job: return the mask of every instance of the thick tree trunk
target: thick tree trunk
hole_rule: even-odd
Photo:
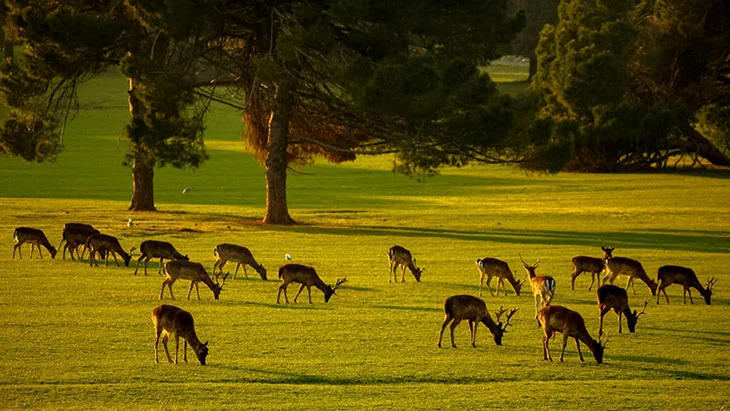
[[[284,79],[278,86],[269,123],[268,148],[268,155],[266,161],[266,212],[263,222],[270,224],[295,224],[294,220],[290,216],[288,211],[286,187],[287,169],[288,164],[287,157],[287,151],[289,136],[289,124],[291,116],[292,100],[291,90],[294,82],[290,79]]]
[[[137,156],[134,160],[132,169],[133,185],[133,189],[131,204],[129,208],[130,211],[156,211],[154,203],[154,167],[149,161]]]
[[[714,165],[719,166],[730,166],[730,158],[720,150],[710,141],[697,131],[693,130],[689,137],[696,145],[696,150],[692,150],[709,161]]]

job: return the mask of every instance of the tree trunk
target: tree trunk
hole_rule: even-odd
[[[153,183],[154,177],[154,166],[147,160],[138,155],[135,157],[132,169],[133,185],[133,191],[131,203],[129,211],[156,211],[154,204],[154,187]]]
[[[279,83],[275,97],[269,122],[268,153],[266,160],[266,212],[263,222],[270,224],[295,224],[294,220],[289,216],[288,209],[286,191],[287,165],[288,167],[287,152],[289,133],[289,125],[293,101],[291,91],[294,85],[292,79],[284,79]]]
[[[528,82],[531,83],[534,76],[537,72],[537,58],[534,52],[532,52],[528,59],[529,63],[528,76]]]
[[[692,130],[689,137],[696,145],[696,149],[690,150],[695,152],[712,163],[713,165],[720,166],[730,166],[730,158],[721,151],[715,145],[696,130]]]

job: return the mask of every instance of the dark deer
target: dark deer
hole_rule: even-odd
[[[105,234],[95,234],[88,237],[86,245],[90,252],[89,259],[90,266],[98,266],[95,257],[97,253],[103,256],[105,252],[105,266],[108,266],[108,258],[111,253],[118,267],[119,263],[116,254],[118,254],[123,258],[125,266],[128,267],[131,259],[131,254],[136,247],[132,247],[128,253],[123,249],[116,237]]]
[[[169,362],[173,362],[170,356],[167,344],[171,334],[175,334],[176,354],[174,363],[178,365],[179,338],[182,337],[184,341],[184,362],[187,362],[187,346],[190,345],[195,353],[201,365],[206,365],[206,360],[208,353],[207,341],[205,344],[200,342],[195,331],[193,318],[190,313],[174,306],[168,305],[161,305],[152,310],[152,321],[155,327],[155,363],[159,363],[158,356],[158,345],[161,334],[164,348]]]
[[[388,249],[389,265],[389,284],[391,281],[391,274],[396,283],[398,282],[396,272],[398,267],[402,266],[402,277],[401,282],[405,282],[405,269],[408,268],[412,273],[417,282],[420,282],[421,275],[424,270],[417,267],[415,258],[413,258],[410,251],[400,246],[396,245]]]
[[[613,248],[606,248],[602,247],[603,251],[609,253],[606,259],[606,271],[607,273],[601,284],[606,284],[607,279],[612,284],[619,275],[624,275],[629,276],[626,287],[627,291],[630,285],[635,296],[635,290],[634,279],[638,278],[644,282],[650,290],[652,295],[656,295],[657,284],[651,279],[647,275],[641,263],[636,260],[624,257],[616,257],[609,255]]]
[[[504,283],[505,278],[510,283],[516,295],[519,296],[522,284],[521,280],[515,280],[514,276],[506,262],[493,258],[485,258],[481,259],[477,259],[476,262],[480,275],[479,295],[481,296],[485,277],[486,275],[488,290],[493,297],[494,293],[492,292],[490,283],[493,276],[498,277],[497,290],[497,296],[499,296],[499,288],[501,284],[505,296],[507,295]]]
[[[564,354],[568,339],[571,337],[575,339],[578,351],[581,361],[584,361],[580,348],[580,342],[582,342],[589,348],[598,364],[602,364],[605,346],[607,341],[602,343],[592,338],[589,334],[585,326],[584,320],[580,314],[565,307],[556,305],[549,305],[538,311],[538,320],[542,326],[544,332],[543,343],[544,359],[552,361],[549,349],[549,339],[557,332],[563,333],[563,343],[560,361],[563,362]]]
[[[445,318],[439,336],[438,347],[441,348],[442,339],[443,333],[447,325],[451,322],[450,330],[452,347],[456,348],[454,340],[454,330],[461,321],[466,319],[469,323],[471,343],[472,347],[476,348],[475,342],[478,326],[481,321],[492,333],[496,345],[502,346],[502,339],[511,318],[518,310],[517,308],[513,309],[506,317],[506,324],[503,325],[500,319],[501,315],[507,312],[507,310],[500,309],[496,316],[497,322],[493,321],[488,311],[484,301],[476,297],[469,295],[455,295],[446,299],[444,303]]]
[[[13,236],[16,243],[13,249],[12,259],[14,259],[16,250],[18,251],[19,257],[22,260],[22,252],[20,247],[25,243],[31,243],[31,251],[30,258],[32,258],[34,247],[37,247],[41,260],[42,258],[41,246],[45,247],[51,255],[54,260],[58,250],[52,246],[42,230],[26,227],[19,227],[14,230]]]
[[[611,253],[615,248],[602,248],[603,252],[602,258],[598,258],[586,256],[577,256],[572,259],[574,270],[571,276],[571,289],[575,290],[575,280],[581,273],[586,272],[591,273],[591,283],[588,289],[590,292],[596,280],[600,280],[600,275],[605,269],[606,264],[605,263],[607,258],[611,257]]]
[[[172,299],[174,300],[172,289],[173,284],[179,279],[190,280],[191,282],[187,298],[189,301],[193,287],[195,287],[198,299],[200,299],[198,284],[200,282],[204,283],[212,292],[215,300],[218,300],[228,274],[223,277],[223,283],[214,282],[208,274],[202,264],[183,260],[175,260],[165,263],[165,269],[166,279],[163,281],[160,296],[162,300],[165,287],[167,284]]]
[[[612,309],[618,316],[618,333],[622,332],[621,316],[624,315],[628,324],[629,332],[633,333],[640,315],[645,314],[645,310],[648,302],[648,298],[645,302],[642,312],[639,313],[635,310],[632,312],[629,306],[627,293],[625,289],[613,285],[607,284],[598,288],[597,293],[597,298],[599,313],[599,338],[603,333],[602,329],[604,316]]]
[[[538,266],[540,261],[539,259],[532,265],[527,264],[522,258],[520,253],[520,258],[529,276],[535,304],[535,318],[537,318],[537,314],[539,309],[548,305],[551,303],[556,287],[556,282],[552,276],[538,276],[535,271]]]
[[[232,244],[224,244],[226,243],[217,245],[214,249],[214,255],[216,258],[213,268],[213,275],[216,275],[216,268],[222,275],[222,269],[228,260],[237,263],[233,279],[235,280],[237,272],[242,265],[247,279],[248,277],[246,268],[246,264],[252,267],[260,276],[262,280],[267,280],[267,271],[261,264],[257,263],[249,249],[245,247]]]
[[[68,250],[72,260],[74,259],[74,251],[76,252],[78,259],[82,258],[83,252],[80,256],[77,248],[83,245],[85,253],[86,249],[86,242],[89,237],[96,234],[101,234],[98,230],[93,229],[89,230],[88,228],[74,225],[79,223],[67,223],[62,234],[62,239],[58,247],[59,251],[61,249],[61,245],[64,245],[62,254],[64,261],[66,251]]]
[[[683,292],[684,302],[686,305],[686,296],[689,294],[691,304],[693,304],[690,288],[696,288],[704,298],[707,305],[711,305],[712,288],[717,281],[714,277],[709,279],[706,288],[702,286],[695,273],[692,269],[686,267],[671,265],[666,265],[659,268],[657,277],[658,281],[657,296],[657,304],[659,304],[660,293],[663,292],[668,305],[669,300],[665,289],[670,285],[675,283],[683,286]]]
[[[163,263],[163,259],[174,260],[181,260],[188,261],[189,259],[187,255],[183,255],[177,251],[171,243],[162,241],[152,240],[147,240],[141,243],[140,248],[141,255],[138,259],[134,274],[136,276],[140,262],[144,259],[144,272],[147,276],[147,265],[149,260],[153,258],[160,258],[160,264],[158,270],[158,275],[164,267]]]
[[[332,296],[336,294],[336,289],[347,280],[346,278],[338,279],[334,287],[326,284],[319,277],[314,268],[298,264],[287,264],[279,268],[279,277],[282,281],[277,296],[277,304],[280,304],[280,296],[283,290],[285,296],[285,300],[288,305],[289,302],[286,291],[289,283],[296,283],[301,284],[294,299],[295,304],[298,297],[304,288],[307,288],[309,299],[309,303],[312,304],[311,295],[311,287],[314,286],[324,293],[324,300],[326,304]]]

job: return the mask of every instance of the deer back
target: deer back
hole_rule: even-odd
[[[214,254],[219,261],[232,261],[244,265],[249,265],[255,269],[260,275],[263,280],[267,280],[266,276],[267,272],[263,265],[258,263],[253,256],[251,252],[247,247],[231,244],[223,243],[225,244],[220,244],[214,248]]]
[[[411,252],[403,247],[397,245],[392,247],[388,251],[388,255],[391,261],[393,261],[401,265],[413,265],[413,260]]]
[[[201,364],[205,365],[206,359],[208,352],[207,343],[201,343],[197,336],[192,315],[188,312],[177,307],[169,305],[161,305],[152,310],[152,320],[155,326],[159,326],[168,333],[177,335],[185,339],[191,346],[195,352]]]
[[[77,229],[91,231],[98,231],[92,225],[83,223],[79,223],[69,222],[71,223],[66,223],[64,226],[64,230],[67,229]]]
[[[116,237],[105,234],[95,234],[88,237],[86,244],[91,247],[92,250],[96,250],[105,249],[121,255],[127,267],[131,258],[130,254],[124,250]]]
[[[313,267],[292,263],[280,267],[279,272],[279,278],[287,282],[294,282],[308,286],[327,287],[321,279]]]
[[[82,228],[71,226],[64,228],[62,235],[63,239],[70,244],[85,244],[87,239],[91,236],[97,234],[101,233],[97,230],[93,229],[89,230],[85,228]]]
[[[611,257],[606,260],[606,267],[612,272],[616,274],[622,274],[634,277],[648,277],[642,265],[639,261],[630,258],[622,257]]]
[[[152,240],[147,240],[141,243],[140,248],[141,253],[148,257],[155,258],[163,258],[173,260],[189,260],[189,258],[185,255],[180,254],[171,243],[162,241]]]
[[[620,287],[611,284],[607,284],[598,288],[597,293],[597,299],[599,306],[604,306],[613,309],[617,312],[624,312],[628,307],[628,296],[626,290]]]
[[[602,364],[603,358],[604,346],[598,341],[592,338],[586,329],[583,317],[577,312],[562,306],[556,305],[549,305],[538,311],[538,319],[546,335],[550,334],[555,331],[559,332],[569,337],[576,338],[588,346],[597,362]]]
[[[572,259],[572,263],[575,269],[579,269],[586,272],[595,273],[599,273],[604,270],[605,264],[604,259],[587,256],[577,256]]]
[[[685,267],[673,265],[665,265],[658,268],[657,278],[663,285],[678,284],[688,287],[702,287],[700,282],[697,277],[695,272],[692,269]]]

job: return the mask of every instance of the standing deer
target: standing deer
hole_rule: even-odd
[[[593,339],[589,334],[585,326],[584,320],[580,314],[565,307],[554,305],[550,305],[545,307],[538,312],[538,319],[544,330],[543,345],[544,359],[552,361],[549,349],[549,339],[557,332],[563,333],[563,343],[560,361],[563,362],[564,354],[568,340],[571,336],[575,339],[578,351],[581,361],[584,361],[580,348],[580,342],[582,342],[589,348],[598,364],[602,364],[605,346],[607,341],[602,343]]]
[[[144,272],[147,276],[147,265],[149,260],[153,258],[160,258],[160,264],[158,270],[158,274],[163,270],[163,259],[174,260],[183,260],[188,261],[189,259],[187,255],[180,254],[171,243],[162,241],[152,240],[147,240],[141,243],[140,248],[141,255],[138,259],[134,274],[136,276],[140,262],[144,259]]]
[[[607,273],[602,282],[602,286],[607,280],[612,284],[617,277],[622,274],[628,276],[626,288],[627,290],[631,285],[634,295],[636,294],[634,282],[634,278],[638,278],[644,282],[650,290],[652,295],[656,295],[657,284],[651,279],[647,275],[641,263],[636,260],[624,257],[615,257],[610,255],[614,248],[608,248],[602,247],[605,253],[608,253],[606,259],[606,271]]]
[[[554,278],[550,276],[540,276],[536,275],[535,271],[539,264],[540,258],[532,265],[527,264],[522,258],[520,253],[520,258],[524,267],[528,274],[530,279],[531,287],[535,303],[535,318],[537,318],[538,312],[539,309],[548,305],[551,303],[556,287],[556,282]]]
[[[20,247],[26,242],[31,244],[31,251],[30,258],[32,258],[34,247],[37,247],[41,260],[42,258],[41,246],[45,247],[51,255],[52,259],[55,259],[55,255],[57,254],[57,250],[50,243],[42,230],[26,227],[19,227],[14,230],[13,236],[16,243],[13,249],[12,259],[14,259],[16,250],[18,251],[19,258],[22,259],[22,252]]]
[[[233,279],[235,280],[239,267],[243,266],[245,276],[248,278],[246,267],[246,265],[250,265],[260,276],[262,280],[267,280],[267,271],[261,264],[257,263],[249,249],[245,247],[227,243],[217,245],[214,249],[214,255],[216,258],[213,268],[213,275],[216,275],[216,267],[222,275],[222,268],[229,260],[237,263]]]
[[[692,304],[691,288],[697,289],[704,298],[707,305],[711,305],[712,288],[717,281],[714,277],[709,279],[706,288],[702,286],[695,273],[692,269],[686,267],[670,265],[666,265],[659,268],[657,277],[658,281],[657,302],[659,305],[660,293],[663,292],[668,305],[669,301],[665,288],[674,283],[683,285],[683,292],[684,302],[686,305],[686,297],[688,293]]]
[[[167,284],[172,299],[174,300],[172,288],[173,284],[179,279],[190,280],[191,282],[187,298],[189,301],[193,287],[195,287],[198,299],[200,299],[198,283],[203,282],[213,293],[214,299],[218,300],[228,274],[223,277],[223,283],[213,282],[202,264],[183,260],[175,260],[165,263],[165,269],[166,279],[163,281],[159,299],[162,300],[165,287]]]
[[[128,253],[123,249],[116,237],[104,234],[95,234],[88,237],[86,245],[90,252],[89,259],[90,266],[98,265],[94,256],[98,253],[103,256],[105,251],[105,266],[108,266],[108,258],[111,253],[118,267],[119,265],[116,255],[117,253],[123,258],[125,266],[128,267],[131,259],[131,254],[136,247],[132,247]]]
[[[574,290],[575,284],[575,280],[581,273],[586,272],[591,273],[591,283],[588,290],[590,291],[597,279],[600,281],[600,274],[605,270],[606,264],[606,260],[611,257],[611,253],[615,248],[602,248],[603,252],[602,258],[598,258],[586,256],[577,256],[572,259],[574,270],[571,276],[571,289]]]
[[[164,348],[169,362],[173,362],[170,356],[167,344],[171,334],[174,334],[176,345],[176,354],[174,363],[178,365],[179,338],[182,337],[184,341],[184,362],[187,362],[187,346],[190,345],[195,353],[201,365],[206,365],[206,358],[208,354],[208,342],[204,343],[200,342],[195,331],[193,318],[190,313],[174,306],[168,305],[161,305],[152,310],[152,321],[155,327],[155,363],[159,363],[158,356],[158,345],[161,334]]]
[[[396,283],[398,283],[396,271],[400,265],[402,268],[402,277],[401,282],[405,282],[405,269],[407,268],[411,271],[417,282],[420,282],[421,275],[424,270],[417,267],[415,258],[412,258],[411,252],[403,247],[396,245],[388,249],[389,265],[389,284],[391,281],[391,273]]]
[[[277,296],[277,304],[280,304],[280,296],[283,290],[285,296],[285,300],[287,304],[289,303],[286,291],[289,284],[293,282],[301,284],[294,299],[295,304],[298,297],[305,287],[308,289],[309,303],[312,304],[311,295],[311,287],[314,286],[324,293],[324,300],[326,304],[335,293],[337,288],[346,281],[346,278],[338,279],[334,287],[326,284],[319,277],[314,268],[298,264],[287,264],[279,268],[279,277],[283,282],[279,288]]]
[[[492,292],[490,283],[493,276],[498,277],[497,290],[497,296],[499,296],[499,288],[501,284],[505,296],[507,295],[504,280],[505,278],[510,283],[517,296],[519,296],[522,284],[521,280],[515,280],[514,276],[506,262],[493,258],[484,258],[482,259],[477,259],[476,262],[480,275],[479,294],[481,297],[485,275],[487,278],[486,284],[487,282],[488,290],[493,297],[494,293]]]
[[[484,301],[476,297],[469,295],[455,295],[446,299],[444,303],[445,318],[439,336],[438,347],[441,348],[443,332],[448,324],[453,321],[450,327],[451,335],[451,344],[453,348],[457,348],[454,341],[454,330],[461,321],[467,319],[470,329],[471,345],[476,348],[475,342],[478,326],[481,321],[492,333],[496,345],[501,346],[502,339],[511,318],[518,310],[517,308],[513,309],[506,317],[506,324],[503,325],[500,318],[507,310],[500,309],[496,316],[497,322],[493,321],[488,311]]]
[[[74,225],[79,223],[67,223],[62,234],[62,239],[58,247],[60,251],[62,243],[64,245],[63,250],[63,258],[65,261],[65,254],[67,249],[73,261],[74,257],[73,254],[75,250],[79,260],[83,254],[79,256],[78,247],[82,245],[84,246],[84,253],[86,246],[86,241],[90,236],[101,233],[97,230]]]
[[[635,328],[640,315],[645,314],[645,310],[648,302],[648,298],[645,302],[642,312],[639,313],[635,310],[632,312],[629,306],[627,293],[625,289],[613,285],[607,284],[598,288],[597,293],[597,298],[599,313],[599,337],[603,334],[602,330],[604,317],[612,308],[618,316],[618,333],[622,332],[621,318],[623,313],[626,318],[629,330],[631,333],[635,332]]]

